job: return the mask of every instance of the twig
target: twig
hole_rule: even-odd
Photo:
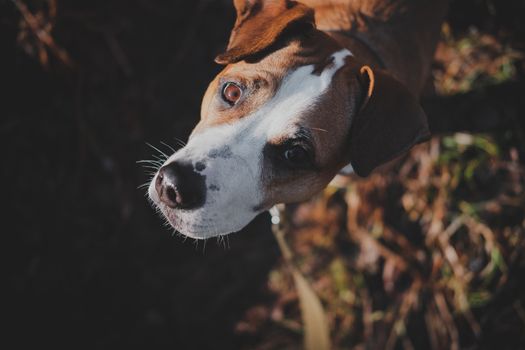
[[[40,26],[37,19],[34,16],[28,9],[26,4],[19,0],[11,0],[20,12],[24,20],[34,34],[44,46],[45,46],[64,64],[69,67],[73,67],[73,63],[68,54],[65,50],[59,47],[54,41],[52,37],[48,31]],[[51,7],[52,9],[55,7]]]
[[[407,322],[407,318],[413,306],[417,301],[417,297],[421,288],[421,285],[419,281],[417,281],[412,284],[411,288],[407,291],[403,299],[397,318],[393,324],[391,331],[384,349],[390,350],[394,349],[397,341],[400,335],[404,335],[407,330],[403,330],[403,334],[399,332],[399,326],[406,327]]]
[[[436,324],[432,309],[429,308],[425,314],[425,322],[426,326],[430,344],[432,350],[439,350],[440,348],[438,340],[439,339],[436,333],[434,325]]]
[[[450,312],[445,299],[444,295],[440,292],[434,294],[434,300],[435,302],[444,324],[449,334],[451,343],[449,348],[452,350],[459,350],[459,334],[453,318]]]

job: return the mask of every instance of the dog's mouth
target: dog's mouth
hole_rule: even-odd
[[[213,223],[202,221],[197,222],[187,218],[189,213],[183,210],[170,208],[168,206],[157,200],[150,195],[150,202],[152,206],[158,213],[161,218],[166,221],[166,226],[169,226],[175,230],[175,232],[193,239],[205,239],[216,236],[210,232],[213,232]]]
[[[209,222],[208,223],[202,222],[199,223],[185,219],[185,216],[183,211],[174,210],[165,206],[161,204],[159,208],[162,213],[164,217],[168,222],[175,230],[177,232],[185,236],[195,239],[206,239],[211,237],[221,235],[219,234],[212,234],[213,230],[213,223]]]
[[[241,222],[228,219],[228,214],[223,217],[214,214],[212,217],[204,217],[200,215],[202,213],[195,213],[183,210],[169,208],[165,205],[161,203],[154,203],[159,212],[171,227],[178,233],[193,239],[202,240],[227,235],[239,231],[247,225],[258,213],[255,213],[246,220]]]

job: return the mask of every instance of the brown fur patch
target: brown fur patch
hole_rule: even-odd
[[[299,23],[314,26],[314,10],[300,3],[286,0],[281,1],[240,1],[236,1],[237,13],[238,17],[234,28],[232,31],[228,47],[226,52],[217,56],[215,61],[220,64],[228,64],[240,61],[250,56],[255,55],[272,46],[283,33],[292,26]]]

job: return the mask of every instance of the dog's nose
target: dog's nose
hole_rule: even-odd
[[[191,163],[173,162],[162,167],[159,171],[156,178],[155,187],[160,200],[170,208],[189,209],[195,209],[203,205],[205,200],[205,177],[195,172]]]

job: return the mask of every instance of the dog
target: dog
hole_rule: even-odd
[[[376,168],[404,154],[416,144],[426,141],[430,135],[426,115],[417,101],[427,80],[442,21],[446,13],[447,0],[233,0],[238,15],[226,50],[214,60],[225,67],[210,84],[202,100],[201,119],[191,134],[187,144],[168,158],[156,173],[148,188],[149,198],[178,232],[196,239],[204,239],[239,231],[257,215],[278,203],[301,202],[322,190],[342,168],[349,168],[359,176],[367,176]]]

